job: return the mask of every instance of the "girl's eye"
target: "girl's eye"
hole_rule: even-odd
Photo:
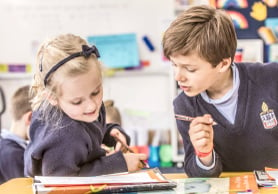
[[[91,95],[93,96],[97,96],[100,92],[100,90],[97,91],[92,93]]]
[[[81,101],[76,101],[78,102],[72,102],[73,105],[80,105],[81,103]]]

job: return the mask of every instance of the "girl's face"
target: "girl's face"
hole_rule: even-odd
[[[175,55],[170,57],[171,62],[173,63],[175,80],[178,82],[179,87],[183,90],[186,95],[191,97],[197,95],[202,92],[207,90],[210,91],[215,91],[219,88],[219,84],[221,84],[221,73],[223,70],[221,69],[222,65],[218,65],[214,67],[208,62],[200,58],[197,54],[194,53],[186,56],[180,55]]]
[[[71,77],[67,77],[61,86],[61,96],[58,97],[58,104],[61,109],[71,118],[75,120],[86,122],[91,122],[96,120],[99,115],[99,111],[101,107],[103,98],[103,94],[102,81],[98,71],[93,66],[89,71],[83,74],[77,76]]]

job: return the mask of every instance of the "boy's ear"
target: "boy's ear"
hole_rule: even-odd
[[[30,125],[31,121],[32,113],[32,111],[29,111],[27,112],[23,115],[25,124],[28,125]]]
[[[231,57],[227,58],[224,58],[221,62],[220,66],[220,70],[218,71],[223,72],[224,72],[228,70],[231,66],[231,61],[232,63]]]

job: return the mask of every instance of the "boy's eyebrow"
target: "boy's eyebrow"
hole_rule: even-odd
[[[193,64],[179,63],[175,63],[172,61],[171,61],[173,64],[178,65],[184,67],[194,67],[197,66]]]
[[[170,58],[170,62],[173,64],[176,64],[184,66],[196,66],[196,65],[184,63],[176,63],[172,60]]]

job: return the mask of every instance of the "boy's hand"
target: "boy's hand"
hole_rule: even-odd
[[[201,117],[197,117],[191,122],[189,132],[190,139],[192,143],[195,150],[199,152],[206,153],[208,153],[212,151],[213,147],[213,135],[214,137],[213,129],[212,124],[213,126],[213,120],[211,116],[207,114]],[[213,157],[209,157],[210,159]],[[209,155],[212,156],[212,154]]]

